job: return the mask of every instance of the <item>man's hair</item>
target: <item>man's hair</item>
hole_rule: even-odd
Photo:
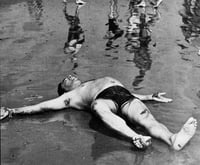
[[[66,91],[63,87],[62,85],[63,81],[59,83],[57,88],[57,92],[59,96],[60,96],[66,92]]]

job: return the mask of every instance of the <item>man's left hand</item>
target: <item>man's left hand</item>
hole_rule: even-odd
[[[165,103],[168,103],[174,101],[172,99],[164,97],[162,96],[166,94],[165,92],[156,92],[158,93],[154,93],[152,96],[152,100]]]

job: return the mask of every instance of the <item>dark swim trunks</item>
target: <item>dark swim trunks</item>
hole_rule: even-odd
[[[96,99],[109,99],[115,102],[119,109],[120,108],[121,108],[123,104],[130,100],[130,99],[134,99],[135,98],[128,90],[121,86],[113,86],[111,87],[110,87],[104,90],[97,95]]]

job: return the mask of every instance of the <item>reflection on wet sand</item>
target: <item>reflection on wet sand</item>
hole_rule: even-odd
[[[107,39],[106,48],[106,50],[114,49],[120,46],[118,45],[113,43],[114,41],[122,36],[124,32],[121,28],[120,30],[119,24],[118,21],[119,23],[118,16],[119,18],[118,7],[118,0],[110,0],[110,11],[108,15],[108,23],[105,25],[109,27],[108,28],[106,35],[105,34],[104,38]]]
[[[128,151],[118,150],[120,151],[115,151],[107,153],[103,155],[98,159],[97,158],[96,163],[97,165],[108,164],[113,164],[114,161],[115,163],[115,165],[141,165],[143,161],[144,157],[145,156],[136,152],[133,153],[132,151]]]
[[[139,75],[136,76],[132,84],[135,88],[143,81],[145,74],[147,70],[150,70],[152,62],[151,57],[151,53],[149,48],[149,44],[151,41],[151,31],[150,27],[154,25],[154,24],[159,18],[159,14],[156,8],[155,8],[150,4],[146,4],[145,1],[139,1],[139,2],[131,0],[129,4],[129,11],[130,15],[127,21],[128,23],[127,29],[125,37],[127,38],[127,43],[126,41],[125,49],[134,56],[133,62],[134,62],[137,68],[139,68]]]
[[[45,112],[33,115],[31,117],[28,115],[17,116],[12,120],[18,120],[22,119],[24,123],[38,124],[42,124],[58,122],[62,123],[65,127],[69,128],[74,131],[81,131],[94,133],[96,131],[89,128],[88,123],[91,117],[91,114],[89,113],[77,111],[73,109],[66,109],[68,110],[54,112],[48,111],[50,112]],[[7,122],[3,123],[1,123],[5,125],[6,123]]]
[[[43,4],[42,0],[28,0],[27,2],[28,6],[28,10],[31,17],[33,19],[36,21],[39,21],[40,23],[41,19],[41,18],[43,14],[42,15],[43,9]]]
[[[186,41],[189,42],[194,39],[199,37],[200,35],[200,1],[198,0],[184,0],[184,4],[182,5],[186,8],[185,9],[183,12],[180,12],[181,17],[182,15],[182,20],[184,24],[184,25],[181,26],[182,31]]]
[[[41,19],[43,15],[43,4],[42,0],[27,0],[27,2],[29,14],[31,18],[31,22],[25,22],[23,27],[25,31],[37,31],[41,30],[41,25],[42,27],[43,23]]]
[[[71,60],[72,61],[74,65],[72,70],[73,70],[78,67],[77,59],[76,55],[79,51],[81,49],[82,45],[85,41],[85,37],[84,32],[81,26],[79,16],[79,11],[82,6],[84,6],[84,3],[82,4],[77,3],[76,5],[74,17],[73,15],[69,15],[67,10],[67,6],[68,6],[67,2],[63,1],[64,5],[64,11],[63,9],[64,14],[69,26],[68,35],[67,41],[65,42],[64,49],[64,53],[70,55],[72,55]]]
[[[131,164],[138,165],[142,163],[144,159],[144,154],[141,154],[141,151],[140,151],[134,147],[131,143],[127,143],[127,139],[114,132],[109,130],[109,128],[105,127],[101,120],[96,119],[92,119],[90,122],[90,127],[96,131],[97,131],[94,135],[94,142],[92,145],[92,151],[91,155],[93,159],[97,165],[104,164],[113,164],[113,161],[115,165]]]
[[[61,111],[61,112],[54,113],[50,112],[46,113],[33,115],[31,118],[28,115],[27,117],[27,121],[25,117],[27,116],[26,115],[24,116],[23,117],[24,121],[28,123],[37,124],[41,124],[55,122],[63,122],[63,124],[67,125],[72,126],[72,123],[69,121],[71,120],[66,118],[66,113],[65,111]],[[18,116],[16,117],[17,119],[21,117],[22,116]]]

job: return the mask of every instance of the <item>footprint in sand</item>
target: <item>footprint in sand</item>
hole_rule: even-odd
[[[191,116],[183,126],[182,128],[177,134],[173,135],[172,139],[173,147],[176,150],[181,150],[189,141],[194,135],[196,131],[197,125],[197,120],[194,118],[192,117]]]

